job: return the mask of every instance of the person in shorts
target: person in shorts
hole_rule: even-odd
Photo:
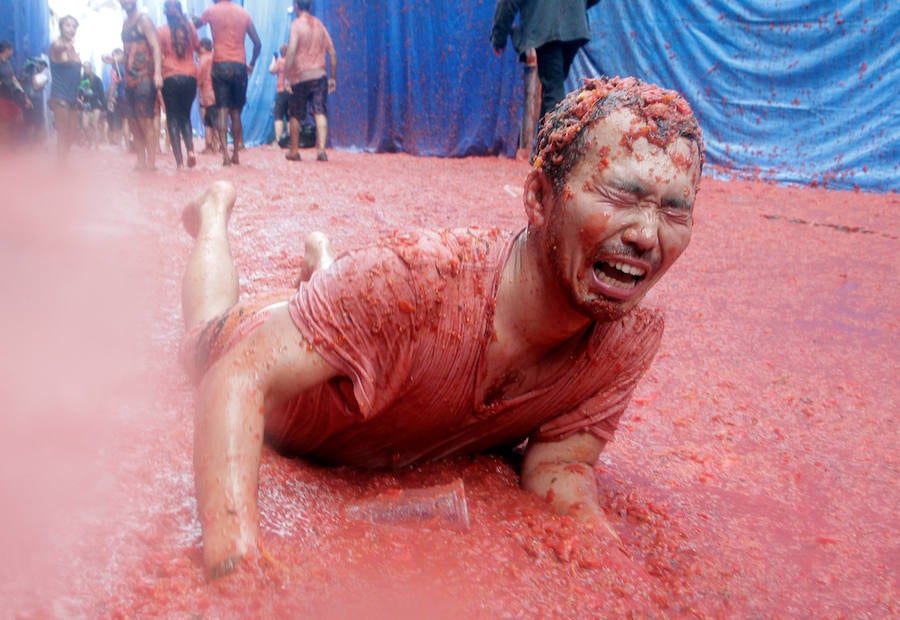
[[[160,149],[159,132],[155,127],[158,93],[162,86],[161,54],[155,26],[149,16],[137,10],[137,0],[118,0],[126,14],[122,34],[123,45],[125,54],[125,86],[126,105],[137,158],[136,170],[155,170],[156,156]]]
[[[327,161],[326,147],[328,130],[327,115],[327,95],[336,91],[337,56],[332,40],[323,23],[310,13],[311,4],[310,0],[294,0],[295,18],[291,24],[285,67],[285,79],[290,92],[288,108],[290,131],[290,146],[285,158],[291,161],[300,161],[299,146],[300,126],[308,111],[313,116],[316,128],[317,161]],[[330,60],[330,72],[326,70],[326,54]]]
[[[273,145],[277,145],[285,134],[286,120],[289,122],[288,111],[288,103],[289,93],[286,86],[284,77],[285,55],[287,51],[287,45],[283,44],[279,49],[279,53],[273,54],[273,59],[269,67],[269,73],[276,76],[276,92],[272,110],[274,126],[274,134]]]
[[[213,61],[211,73],[217,111],[217,126],[224,166],[239,164],[239,152],[243,147],[243,134],[241,112],[246,102],[248,76],[253,71],[261,50],[261,43],[251,16],[244,8],[228,0],[217,0],[214,4],[206,9],[195,22],[196,27],[209,24],[212,34],[213,46]],[[250,63],[246,62],[245,40],[248,36],[254,46]],[[231,123],[233,142],[232,152],[229,157],[227,142],[227,132],[229,119]]]
[[[77,137],[79,116],[80,112],[78,101],[82,64],[77,51],[74,46],[74,38],[78,28],[78,21],[70,14],[59,19],[59,29],[60,35],[51,45],[49,51],[51,82],[48,108],[53,112],[54,122],[57,134],[57,154],[60,161],[65,163],[69,152]]]

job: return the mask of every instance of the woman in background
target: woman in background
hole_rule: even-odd
[[[162,75],[163,79],[162,96],[165,108],[167,129],[177,168],[183,168],[184,160],[181,143],[183,139],[187,154],[187,165],[190,169],[196,165],[190,116],[191,108],[197,92],[197,66],[194,56],[195,51],[199,51],[199,42],[195,26],[185,17],[180,3],[176,0],[166,0],[164,7],[167,23],[159,27],[157,32],[162,58]]]
[[[57,136],[57,150],[60,161],[64,162],[67,158],[70,149],[77,136],[80,111],[79,106],[79,88],[81,80],[82,64],[79,55],[74,46],[74,39],[79,23],[72,15],[66,15],[59,20],[60,36],[51,45],[49,51],[51,78],[51,88],[48,106],[53,113]]]

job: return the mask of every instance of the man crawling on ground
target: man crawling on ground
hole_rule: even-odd
[[[615,537],[598,503],[594,466],[658,348],[664,327],[661,315],[638,304],[683,252],[692,236],[692,211],[702,171],[703,147],[700,130],[688,103],[677,93],[630,78],[590,79],[544,118],[523,194],[527,225],[515,232],[453,230],[397,233],[371,247],[334,256],[324,234],[309,236],[298,288],[239,303],[238,280],[229,245],[228,222],[237,195],[230,183],[216,182],[184,210],[183,221],[195,241],[183,281],[186,367],[196,382],[194,468],[205,568],[211,577],[227,574],[243,559],[261,553],[257,493],[263,437],[279,450],[314,462],[369,468],[390,468],[526,442],[520,474],[522,486],[546,498],[554,510],[599,525]]]

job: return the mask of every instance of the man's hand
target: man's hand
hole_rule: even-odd
[[[599,506],[593,467],[605,444],[603,440],[587,433],[580,433],[556,442],[537,442],[529,443],[522,463],[521,486],[547,499],[558,513],[567,515],[590,524],[614,538],[619,539]]]

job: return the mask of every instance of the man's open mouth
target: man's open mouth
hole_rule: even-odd
[[[593,267],[595,275],[598,281],[613,287],[629,289],[636,287],[646,276],[646,270],[639,267],[622,262],[615,262],[597,261]]]

